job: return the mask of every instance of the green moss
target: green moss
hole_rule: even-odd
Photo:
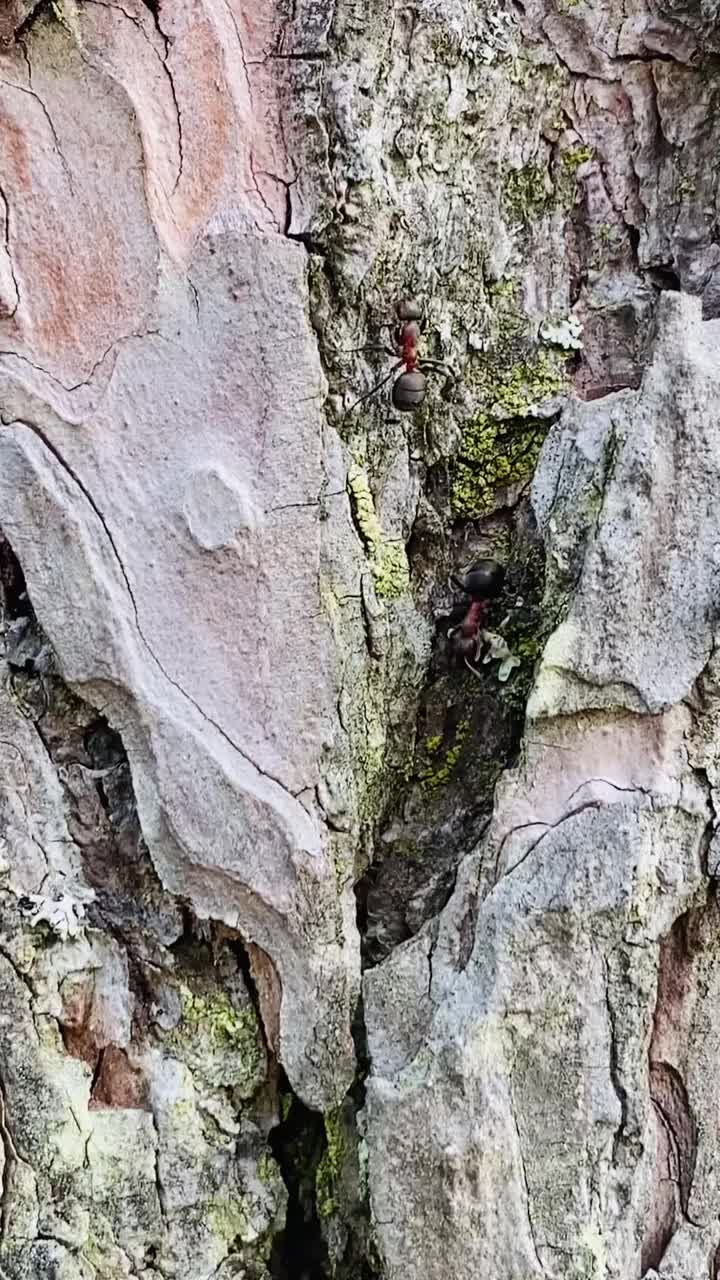
[[[424,746],[425,752],[429,755],[434,755],[440,748],[442,744],[442,739],[440,735],[435,735],[425,739]]]
[[[337,1110],[324,1115],[324,1125],[327,1145],[316,1169],[315,1182],[317,1211],[320,1218],[329,1218],[337,1209],[337,1190],[347,1152],[346,1136],[343,1127],[341,1109]]]
[[[348,473],[347,486],[356,525],[359,531],[369,558],[377,595],[384,599],[395,599],[407,592],[409,585],[409,567],[403,543],[398,540],[385,539],[376,512],[374,500],[365,473],[357,466],[352,466]]]

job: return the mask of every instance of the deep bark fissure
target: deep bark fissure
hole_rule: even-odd
[[[330,1274],[328,1249],[323,1237],[317,1209],[315,1183],[318,1167],[327,1148],[327,1144],[322,1115],[309,1110],[288,1090],[287,1097],[291,1098],[287,1115],[270,1133],[269,1142],[282,1174],[288,1193],[288,1204],[285,1228],[275,1240],[270,1265],[272,1280],[328,1280]]]
[[[52,0],[37,0],[37,2],[15,30],[14,37],[16,43],[21,42],[23,38],[43,15],[47,15],[51,16],[53,7]]]
[[[526,702],[534,667],[534,647],[555,621],[542,607],[545,574],[544,561],[527,496],[500,513],[511,540],[504,594],[492,606],[483,624],[490,632],[505,621],[509,645],[531,643],[533,650],[507,686],[502,686],[490,664],[470,672],[455,660],[447,636],[458,591],[447,588],[450,574],[482,554],[482,522],[457,521],[444,544],[415,522],[409,546],[411,574],[425,588],[435,626],[433,651],[416,705],[413,766],[386,795],[373,832],[374,857],[355,886],[364,968],[371,968],[440,913],[453,893],[459,866],[465,854],[481,840],[491,813],[496,783],[504,770],[513,766],[521,746]],[[401,827],[410,800],[427,812],[421,851],[408,858],[401,841],[396,855],[383,840],[383,832]],[[469,935],[462,946],[467,954],[472,945]],[[448,497],[442,485],[435,500]],[[413,907],[412,897],[417,894],[418,910]],[[457,607],[466,612],[467,600]],[[428,757],[427,742],[434,748]]]

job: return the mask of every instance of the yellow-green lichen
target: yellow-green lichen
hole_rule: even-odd
[[[503,423],[480,414],[464,432],[460,454],[455,463],[452,488],[452,508],[456,516],[469,519],[476,518],[492,510],[497,490],[522,480],[532,473],[544,438],[544,426],[533,419]]]
[[[257,1020],[252,1009],[238,1010],[230,1002],[227,996],[220,992],[204,996],[192,991],[186,985],[180,988],[183,1020],[189,1028],[200,1030],[216,1047],[251,1048],[259,1044]]]
[[[315,1177],[316,1205],[319,1217],[328,1218],[335,1212],[337,1205],[337,1191],[344,1161],[346,1157],[346,1140],[342,1120],[342,1113],[339,1109],[324,1115],[324,1122],[326,1141],[326,1148],[318,1164]]]
[[[565,388],[567,384],[564,366],[564,357],[555,352],[540,350],[527,359],[516,362],[508,371],[494,374],[490,371],[485,384],[485,396],[489,411],[501,417],[525,416],[531,413],[533,406],[549,398]]]
[[[409,589],[409,568],[404,545],[398,541],[388,541],[382,544],[376,561],[372,566],[376,593],[381,599],[397,599]]]
[[[582,164],[591,159],[594,153],[591,147],[582,145],[563,151],[558,167],[554,168],[552,177],[547,168],[538,163],[532,163],[520,169],[510,171],[506,178],[503,193],[505,210],[512,220],[527,225],[554,209],[568,209],[574,201],[578,170]]]
[[[494,343],[491,351],[482,355],[468,375],[468,384],[479,405],[479,411],[465,427],[453,468],[451,501],[454,514],[462,518],[477,518],[493,510],[496,492],[529,476],[534,468],[545,433],[545,424],[532,415],[535,408],[567,388],[566,353],[553,349],[528,350],[527,320],[520,310],[513,281],[503,288],[496,286],[493,292]]]
[[[521,169],[510,171],[506,178],[503,193],[505,209],[512,220],[528,223],[544,215],[551,207],[553,196],[553,189],[547,169],[537,164],[530,164]]]
[[[555,189],[556,205],[561,208],[570,209],[574,203],[578,180],[577,175],[580,167],[594,156],[593,147],[584,145],[571,148],[563,152],[555,176]]]
[[[169,1049],[196,1074],[215,1087],[229,1086],[237,1089],[242,1096],[250,1097],[263,1081],[266,1067],[265,1049],[255,1013],[250,1005],[244,1008],[235,1006],[226,994],[200,980],[194,988],[182,983],[179,988],[183,1018],[166,1040]]]
[[[437,757],[441,740],[432,739],[428,740],[434,744],[429,752],[426,741],[425,750],[429,758],[425,764],[420,767],[418,774],[419,780],[424,790],[433,791],[446,784],[457,765],[470,730],[470,720],[464,719],[459,722],[456,728],[453,742],[443,755],[442,761],[438,762]],[[437,740],[438,746],[434,745]]]
[[[257,1233],[253,1228],[246,1212],[238,1201],[228,1200],[217,1200],[206,1206],[205,1215],[213,1237],[227,1244],[232,1241],[239,1240],[245,1243],[259,1244]]]
[[[593,148],[587,145],[583,145],[577,147],[571,148],[563,152],[561,161],[563,169],[568,173],[575,174],[580,166],[591,159],[594,153]]]
[[[385,539],[376,512],[374,500],[364,471],[359,466],[352,466],[348,473],[347,486],[356,525],[362,538],[369,560],[377,596],[384,599],[397,599],[407,591],[409,586],[409,567],[403,543],[399,540]]]
[[[256,1165],[257,1175],[260,1181],[268,1185],[275,1186],[281,1178],[278,1165],[274,1158],[268,1152],[262,1152],[258,1158]]]

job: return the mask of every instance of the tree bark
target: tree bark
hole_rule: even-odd
[[[255,0],[12,0],[0,20],[0,1272],[5,1277],[267,1280],[581,1280],[716,1277],[720,1258],[716,788],[720,767],[718,664],[720,248],[716,242],[718,25],[710,5],[544,0],[489,9],[469,0]],[[428,382],[414,412],[394,408],[392,382],[416,338],[398,347],[398,302],[420,302],[418,354]],[[504,565],[503,593],[473,613],[457,581],[482,557]]]

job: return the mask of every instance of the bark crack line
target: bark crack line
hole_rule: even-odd
[[[161,1145],[161,1137],[156,1115],[154,1109],[151,1109],[152,1122],[156,1140],[155,1144],[154,1167],[154,1171],[156,1190],[161,1216],[167,1230],[167,1205],[166,1194],[162,1178],[160,1167]]]
[[[28,357],[14,350],[0,350],[0,357],[15,359],[27,365],[45,377],[59,389],[69,394],[90,386],[95,375],[107,358],[120,345],[132,339],[143,339],[150,336],[160,336],[160,330],[149,329],[143,333],[133,332],[116,338],[106,349],[92,367],[87,378],[69,386],[65,384],[43,367],[35,363]],[[0,416],[4,425],[9,425],[9,421]]]
[[[184,151],[182,116],[173,75],[168,64],[170,49],[169,38],[160,26],[159,14],[147,5],[148,11],[152,14],[155,28],[163,43],[165,54],[164,58],[150,39],[143,23],[119,4],[111,3],[107,0],[87,0],[87,2],[116,11],[121,14],[139,30],[160,63],[168,81],[175,112],[177,127],[178,167],[171,195],[175,194],[183,173]]]
[[[543,1274],[545,1274],[545,1268],[540,1258],[537,1243],[531,1209],[531,1193],[523,1151],[522,1140],[514,1102],[514,1095],[511,1100],[510,1109],[518,1145],[518,1156],[523,1186],[525,1192],[527,1221],[533,1249],[538,1266]],[[511,1080],[511,1093],[514,1094]]]
[[[14,31],[14,38],[16,43],[22,43],[22,38],[30,29],[39,17],[50,8],[50,0],[36,0],[36,2],[27,15]]]
[[[616,1029],[616,1021],[610,998],[610,988],[611,984],[608,958],[601,953],[600,957],[604,975],[604,992],[608,1023],[609,1043],[609,1074],[620,1108],[620,1120],[613,1138],[613,1165],[617,1164],[617,1151],[624,1140],[627,1121],[627,1093],[621,1080]]]
[[[252,758],[202,707],[180,684],[171,677],[153,650],[140,625],[138,608],[128,575],[113,535],[104,516],[90,492],[60,452],[51,442],[40,427],[30,422],[18,419],[16,424],[25,427],[38,438],[54,459],[83,495],[102,526],[124,582],[131,604],[137,633],[149,656],[165,679],[187,700],[207,723],[211,725],[252,769],[275,784],[294,800],[306,787],[302,787],[294,793],[282,780],[258,765]]]
[[[3,1168],[0,1177],[0,1221],[2,1239],[8,1240],[11,1223],[11,1191],[14,1172],[19,1160],[16,1150],[6,1123],[6,1108],[4,1086],[0,1079],[0,1139],[4,1154]]]
[[[654,1108],[665,1128],[675,1164],[675,1176],[672,1180],[676,1182],[679,1208],[683,1219],[692,1226],[701,1229],[708,1225],[694,1220],[689,1213],[689,1203],[693,1182],[697,1152],[697,1131],[685,1084],[679,1072],[669,1063],[662,1060],[650,1060],[650,1098]]]
[[[537,826],[543,826],[545,829],[518,860],[504,871],[503,876],[511,874],[525,861],[547,835],[561,826],[564,822],[588,809],[599,809],[605,807],[605,802],[595,799],[579,805],[563,813],[554,823],[530,822],[515,827],[504,836],[497,853],[495,863],[495,884],[499,881],[500,861],[506,844],[517,832]],[[649,796],[651,793],[638,787],[623,787],[606,779],[593,777],[578,785],[568,799],[567,804],[585,786],[595,782],[601,782],[619,792]]]
[[[28,993],[28,1003],[31,1014],[32,1012],[32,1000],[35,994],[33,987],[28,976],[22,972],[5,948],[0,946],[0,956],[12,970],[15,977],[22,987],[26,989]]]
[[[12,1221],[12,1212],[11,1195],[15,1171],[20,1164],[28,1167],[35,1181],[35,1173],[28,1161],[20,1155],[9,1124],[6,1092],[4,1081],[0,1075],[0,1141],[6,1158],[0,1184],[0,1225],[2,1229],[0,1239],[7,1241],[10,1237],[9,1233]]]
[[[55,150],[60,160],[62,168],[66,178],[71,195],[75,194],[71,170],[60,144],[59,137],[53,121],[48,109],[40,96],[32,86],[32,72],[30,60],[24,42],[19,41],[28,70],[29,87],[16,84],[0,77],[0,83],[10,88],[34,98],[40,106],[51,133]]]
[[[0,184],[0,197],[5,209],[5,226],[4,245],[8,261],[9,267],[15,290],[15,303],[13,307],[3,318],[7,319],[11,318],[16,314],[20,301],[20,294],[17,277],[15,273],[11,250],[10,237],[10,206],[3,187]]]
[[[249,104],[253,118],[255,116],[255,108],[253,90],[249,70],[249,65],[245,52],[242,36],[234,13],[228,0],[224,0],[225,7],[229,15],[236,35],[240,57],[246,82]],[[284,234],[284,228],[277,220],[266,200],[258,183],[254,162],[253,147],[249,147],[249,166],[255,190],[262,205],[270,217],[273,225],[279,233]],[[275,179],[284,185],[289,194],[289,184],[279,177]]]

